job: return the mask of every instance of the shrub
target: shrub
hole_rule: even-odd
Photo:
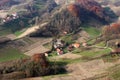
[[[11,80],[11,78],[16,79],[22,78],[35,77],[41,76],[52,75],[57,74],[65,72],[65,71],[64,67],[61,67],[59,63],[58,65],[56,62],[49,63],[45,56],[42,54],[35,54],[32,58],[24,59],[16,60],[18,61],[14,62],[12,66],[8,67],[8,66],[3,68],[2,71],[0,68],[0,70],[1,75],[5,75],[8,77],[8,78],[10,77]],[[22,76],[21,73],[24,73]],[[12,73],[14,74],[16,75],[12,75]],[[7,76],[7,75],[11,75],[9,76]]]
[[[108,37],[114,34],[120,34],[120,23],[118,22],[119,23],[114,23],[108,26],[105,26],[102,31],[103,35],[106,37]]]

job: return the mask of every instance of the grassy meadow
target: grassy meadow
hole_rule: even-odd
[[[14,60],[22,58],[26,58],[28,56],[25,55],[20,51],[14,48],[6,47],[2,48],[0,50],[0,62],[11,61],[9,60]]]

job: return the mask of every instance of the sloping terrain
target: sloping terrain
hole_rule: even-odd
[[[98,0],[100,1],[96,0],[97,1],[104,7],[110,7],[119,17],[120,15],[120,10],[119,12],[120,6],[120,0]]]
[[[12,0],[1,0],[0,3],[0,10],[3,9],[8,9],[6,8],[13,6],[11,5],[19,4],[19,2]]]
[[[75,2],[74,0],[69,3],[69,1],[67,5],[65,4],[58,5],[52,0],[38,0],[34,1],[30,0],[26,0],[25,2],[23,1],[21,1],[21,4],[10,7],[12,8],[8,11],[13,12],[17,12],[18,10],[18,13],[21,17],[18,19],[9,22],[4,24],[3,27],[8,30],[8,28],[10,32],[14,33],[17,31],[21,30],[26,27],[30,27],[30,26],[35,24],[39,25],[45,22],[49,22],[48,23],[44,28],[40,29],[34,34],[31,35],[34,36],[51,36],[64,33],[61,31],[65,31],[69,33],[70,33],[74,31],[79,30],[80,26],[85,24],[87,25],[91,25],[97,27],[99,27],[112,21],[117,19],[117,18],[114,13],[112,13],[109,11],[107,11],[103,8],[102,8],[100,4],[94,1],[90,0],[78,0]],[[57,32],[55,33],[53,35],[53,32]],[[107,14],[110,13],[112,14]],[[24,4],[22,3],[24,2]],[[86,6],[87,5],[89,6]],[[16,25],[17,24],[19,25]]]
[[[12,6],[22,4],[33,0],[1,0],[0,3],[0,10],[3,10],[10,9]]]
[[[26,48],[26,52],[23,54],[30,56],[31,56],[37,53],[43,53],[50,50],[50,49],[44,47],[43,45],[52,41],[52,39],[50,38],[43,38],[39,39],[39,41],[33,44]]]
[[[119,80],[119,76],[118,78],[119,72],[117,73],[113,72],[115,73],[108,72],[111,70],[116,71],[118,68],[119,70],[119,65],[115,67],[115,65],[120,63],[119,61],[117,62],[115,63],[117,64],[111,63],[106,63],[102,60],[92,60],[94,61],[90,61],[82,63],[78,63],[67,65],[67,70],[69,71],[68,73],[70,74],[66,75],[57,76],[53,76],[46,78],[48,77],[44,78],[40,77],[33,78],[23,79],[24,80],[45,80],[43,79],[48,80],[107,80],[111,79],[109,80],[115,80],[113,79]],[[107,70],[109,67],[110,69],[109,71]],[[112,77],[114,78],[111,78]]]
[[[94,1],[88,0],[78,0],[77,2],[70,4],[67,5],[63,4],[62,3],[62,8],[60,8],[57,10],[53,11],[53,12],[51,15],[53,16],[48,19],[50,20],[46,20],[49,22],[46,26],[41,29],[40,29],[35,33],[31,35],[34,36],[51,36],[55,35],[55,36],[59,34],[59,35],[63,33],[63,31],[65,31],[69,33],[73,32],[73,31],[75,32],[79,30],[81,25],[85,24],[88,25],[92,24],[92,26],[94,26],[98,27],[104,24],[106,24],[112,21],[112,19],[116,19],[118,17],[110,17],[112,16],[108,14],[109,12],[105,10],[98,3]],[[115,15],[114,13],[113,15]],[[89,6],[86,6],[87,5]]]
[[[17,1],[20,2],[18,5],[12,5],[9,10],[4,10],[4,8],[1,12],[1,16],[3,19],[0,19],[1,20],[0,23],[1,21],[0,30],[1,28],[0,33],[3,33],[2,35],[5,35],[9,33],[15,33],[20,31],[27,27],[28,27],[35,26],[33,25],[40,23],[38,22],[42,23],[42,20],[46,17],[44,16],[48,17],[50,16],[44,15],[42,14],[49,14],[49,12],[51,12],[56,5],[54,1],[52,0],[46,1],[48,0],[34,0],[36,1],[30,0],[24,0],[26,1],[22,0],[24,1]],[[17,15],[19,18],[8,21],[3,24],[3,20],[5,17],[6,19],[7,15],[12,15],[13,13],[17,13]],[[4,34],[3,31],[4,30],[6,30],[7,32],[4,31]],[[4,15],[4,16],[2,15],[3,13]]]
[[[0,63],[0,77],[4,80],[8,78],[15,79],[28,78],[24,80],[84,80],[112,80],[117,79],[119,80],[119,73],[120,72],[116,73],[115,72],[120,69],[118,64],[120,64],[119,58],[120,57],[115,55],[115,57],[110,56],[111,49],[110,46],[106,46],[107,42],[107,38],[112,37],[112,31],[115,35],[117,32],[117,38],[120,31],[119,27],[120,25],[118,24],[114,24],[114,27],[112,24],[106,27],[105,28],[105,33],[101,33],[101,26],[108,24],[109,24],[114,21],[117,20],[117,17],[112,10],[104,8],[100,4],[104,5],[101,2],[97,3],[96,1],[90,0],[62,0],[64,1],[58,0],[37,0],[31,1],[33,0],[26,0],[31,3],[28,3],[21,4],[18,6],[16,5],[12,6],[11,10],[15,11],[24,7],[27,11],[20,13],[20,17],[17,19],[4,24],[4,25],[1,26],[7,28],[5,29],[10,29],[12,32],[17,34],[17,38],[13,35],[7,36],[10,38],[11,36],[13,40],[7,41],[3,39],[5,38],[0,39],[1,42],[0,47],[0,61],[2,62],[12,60],[9,63],[13,65],[10,67],[5,65],[1,67],[4,63]],[[51,42],[53,37],[53,39],[59,38],[62,39],[65,44],[67,44],[63,47],[62,51],[63,49],[64,54],[58,56],[57,53],[56,48],[51,51],[48,47],[52,47]],[[52,69],[49,74],[46,74],[47,70],[49,72],[48,68],[45,67],[47,66],[42,67],[39,65],[44,65],[44,63],[40,62],[37,63],[38,59],[39,60],[45,61],[41,58],[46,58],[45,55],[39,53],[46,53],[46,51],[50,51],[47,58],[49,61],[49,65],[52,65]],[[74,44],[79,44],[78,48],[73,47]],[[72,44],[73,49],[70,52],[69,49]],[[20,59],[20,62],[16,62],[18,58],[22,58],[24,59]],[[24,0],[20,0],[17,2],[24,2]],[[29,58],[28,60],[26,55],[28,54]],[[13,64],[14,60],[17,64]],[[39,74],[42,70],[43,74]],[[30,78],[31,77],[39,77],[37,78]],[[114,71],[113,74],[109,72]],[[44,56],[40,58],[40,55]],[[111,66],[111,70],[107,70],[110,68]],[[57,3],[54,1],[58,1]],[[16,1],[18,0],[13,0]],[[27,27],[26,29],[24,28]],[[117,67],[115,66],[118,65]],[[118,68],[116,69],[113,68]],[[43,70],[45,69],[46,71]]]

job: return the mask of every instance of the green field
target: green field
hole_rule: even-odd
[[[109,54],[110,53],[110,49],[105,48],[107,49],[100,49],[94,48],[82,50],[81,48],[77,49],[76,49],[72,51],[74,54],[78,54],[82,56],[83,58],[88,59],[92,59],[100,57],[102,59],[103,59],[102,56],[105,55]],[[103,58],[105,58],[105,59],[109,57],[107,56]]]
[[[99,35],[100,34],[100,30],[94,27],[82,27],[84,31],[85,30],[92,38],[93,36],[93,38]]]
[[[14,48],[6,47],[5,48],[1,48],[0,51],[0,62],[3,62],[12,60],[28,57],[26,55],[22,54],[23,53],[18,50]]]
[[[25,28],[24,30],[17,31],[14,33],[17,37],[18,36],[25,32],[26,30]]]

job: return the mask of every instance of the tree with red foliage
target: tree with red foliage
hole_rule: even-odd
[[[86,9],[94,13],[101,18],[105,18],[104,14],[104,10],[103,9],[100,5],[100,4],[93,0],[76,0],[76,3],[79,4]]]
[[[67,7],[70,12],[75,16],[79,16],[79,10],[77,6],[78,5],[72,4],[71,4]]]
[[[120,34],[120,23],[119,22],[117,23],[112,23],[111,25],[107,26],[106,25],[103,29],[103,35],[106,36],[110,36],[114,34]]]
[[[43,67],[47,67],[48,66],[48,62],[46,58],[44,53],[37,53],[39,54],[35,54],[32,56],[32,60],[36,63],[41,63],[42,68]]]

